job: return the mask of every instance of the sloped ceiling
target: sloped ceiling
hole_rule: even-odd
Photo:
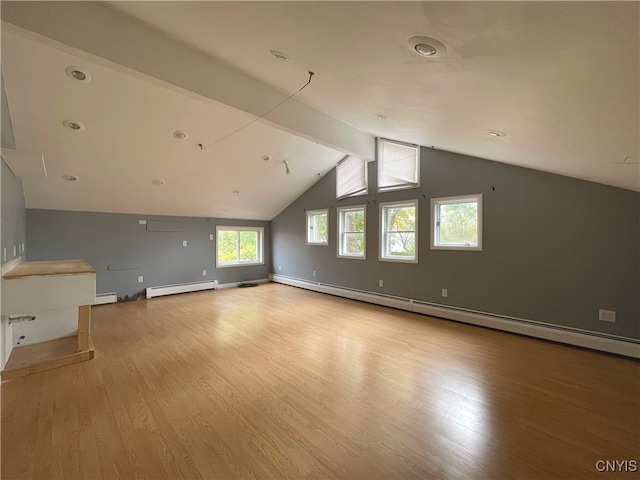
[[[27,207],[264,219],[273,217],[350,152],[372,160],[374,136],[391,138],[640,191],[640,88],[640,4],[633,2],[107,2],[2,2],[2,66],[16,144],[15,164],[22,165]],[[435,58],[423,58],[411,51],[406,41],[417,34],[432,37],[443,43],[447,51]],[[197,144],[208,145],[252,121],[304,85],[310,71],[316,72],[310,84],[290,101],[231,137],[203,150]],[[91,82],[82,85],[64,73],[71,64],[91,73]],[[75,133],[61,125],[64,120],[82,121],[86,130]],[[277,61],[269,50],[285,52],[291,61]],[[189,133],[182,142],[171,136],[177,129]],[[80,177],[75,183],[62,180],[63,173]],[[284,159],[289,161],[292,175],[284,175]],[[491,129],[506,133],[504,137],[489,136]],[[166,185],[153,186],[153,179],[166,179]],[[44,153],[47,177],[40,171]]]

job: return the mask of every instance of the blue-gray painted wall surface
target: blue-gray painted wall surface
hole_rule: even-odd
[[[272,220],[273,263],[275,273],[307,280],[410,298],[446,305],[633,338],[640,338],[640,193],[433,149],[421,148],[421,188],[355,197],[338,201],[335,196],[335,169]],[[483,252],[430,250],[430,198],[483,193],[484,239]],[[378,261],[379,203],[407,199],[419,199],[419,218],[418,265]],[[337,258],[336,206],[367,205],[367,260]],[[305,245],[305,209],[317,209],[329,207],[330,243],[328,247]],[[616,324],[598,321],[599,308],[617,311]],[[369,165],[369,192],[376,192],[376,163]],[[442,288],[448,289],[448,298],[441,297]],[[384,288],[378,286],[378,280],[384,280]]]
[[[271,268],[270,223],[257,221],[161,216],[27,209],[28,261],[80,258],[88,261],[96,271],[97,293],[117,292],[120,297],[130,296],[148,287],[209,280],[217,280],[222,284],[267,278]],[[264,227],[265,249],[265,265],[215,268],[215,241],[209,240],[212,233],[215,239],[216,225],[247,226]],[[173,222],[180,225],[181,231],[147,232],[146,225],[140,224],[138,220]],[[143,276],[143,283],[137,283],[138,276]],[[208,271],[206,276],[202,276],[202,270]],[[186,239],[187,247],[182,245]]]
[[[15,176],[3,160],[0,160],[1,166],[1,232],[0,259],[3,264],[17,257],[21,256],[20,249],[21,244],[26,246],[26,227],[25,202],[21,178]],[[4,260],[3,251],[6,247],[6,261]],[[14,255],[14,247],[17,254]]]

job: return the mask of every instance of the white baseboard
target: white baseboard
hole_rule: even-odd
[[[514,318],[487,313],[455,308],[399,297],[385,295],[314,282],[271,274],[269,279],[274,282],[361,301],[456,321],[460,322],[528,336],[640,359],[640,340],[610,335],[543,323],[530,320]]]
[[[162,286],[150,287],[146,289],[146,298],[148,299],[160,296],[182,293],[194,292],[219,288],[218,280],[213,281],[195,282],[180,284]]]

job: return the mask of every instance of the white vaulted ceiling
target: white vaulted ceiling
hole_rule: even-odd
[[[373,137],[382,136],[639,191],[640,5],[634,2],[107,2],[2,2],[2,69],[17,151],[23,160],[7,160],[22,166],[27,207],[41,208],[270,219],[333,167],[346,152],[373,159]],[[435,58],[422,58],[410,50],[406,41],[417,34],[434,38],[446,45],[446,53]],[[199,149],[257,118],[307,82],[308,71],[316,72],[311,84],[293,99],[240,132],[205,150]],[[70,64],[91,72],[91,82],[83,85],[64,74]],[[73,133],[61,124],[65,119],[83,122],[86,130]],[[276,61],[270,50],[286,52],[290,62]],[[37,167],[42,153],[48,170],[46,179]],[[184,130],[190,137],[179,142],[172,135],[175,130]],[[64,173],[79,176],[79,182],[61,180]],[[284,159],[288,160],[293,174],[284,176]],[[159,188],[150,182],[160,177],[168,182]],[[506,137],[490,137],[489,130],[503,131]]]
[[[207,145],[249,123],[254,117],[240,111],[150,82],[135,75],[84,60],[4,31],[3,36],[3,61],[13,67],[4,70],[5,87],[8,93],[17,152],[4,151],[3,155],[16,174],[21,175],[28,207],[51,209],[257,219],[267,220],[272,218],[336,164],[345,154],[257,121],[217,145],[202,149],[197,144]],[[77,66],[91,75],[91,81],[84,85],[64,73],[68,65]],[[83,123],[84,131],[72,131],[64,126],[65,119]],[[173,133],[179,130],[188,134],[185,140],[176,139]],[[75,182],[64,181],[63,174],[79,177]],[[32,168],[22,176],[21,162]],[[286,176],[284,160],[289,162],[291,174]],[[155,186],[152,180],[166,180],[165,185]],[[48,176],[41,167],[43,153]]]

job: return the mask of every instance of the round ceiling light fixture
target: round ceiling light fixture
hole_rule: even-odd
[[[262,160],[266,162],[271,160],[272,157],[269,155],[263,155],[261,158]]]
[[[292,62],[291,58],[285,53],[277,50],[270,50],[270,54],[274,56],[277,60],[279,60],[283,62]]]
[[[240,193],[239,190],[234,190],[236,189],[232,190],[233,195],[234,194],[238,194]]]
[[[164,185],[166,184],[166,180],[162,179],[154,179],[153,181],[152,179],[152,184],[155,185],[159,186]]]
[[[424,43],[420,43],[414,46],[415,50],[418,54],[428,57],[435,55],[437,51],[434,47],[428,44]]]
[[[85,127],[82,123],[69,120],[65,120],[64,122],[63,120],[63,125],[67,128],[73,131],[84,131]]]
[[[92,77],[87,71],[80,68],[76,66],[69,66],[65,69],[65,73],[74,80],[84,83],[89,83]]]
[[[496,130],[489,130],[488,133],[490,136],[495,137],[505,137],[506,135],[506,133]]]
[[[384,115],[385,114],[381,114],[377,113],[379,114],[375,114],[376,118],[380,120],[388,120],[388,116]]]
[[[423,57],[430,58],[436,58],[446,56],[447,50],[445,45],[436,39],[424,36],[414,36],[407,40],[406,44],[410,51]]]
[[[188,138],[188,134],[185,132],[180,130],[176,130],[173,134],[174,137],[179,140],[184,140]]]
[[[61,176],[63,179],[70,182],[74,182],[78,180],[78,177],[73,175],[65,174]]]

